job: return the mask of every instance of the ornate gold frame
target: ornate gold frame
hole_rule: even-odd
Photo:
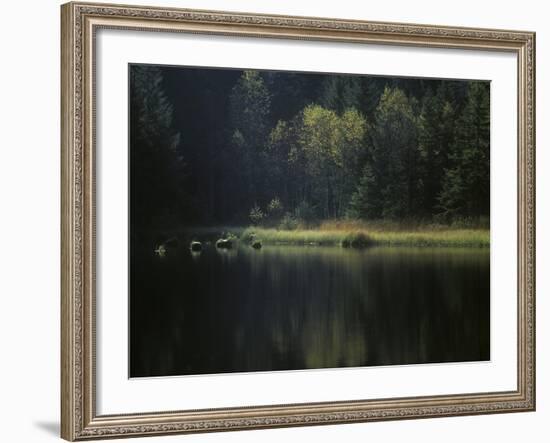
[[[61,405],[61,436],[70,441],[102,438],[340,423],[521,411],[533,411],[535,407],[535,34],[531,32],[509,31],[280,16],[82,3],[68,3],[61,7],[62,143],[62,190]],[[95,412],[95,339],[94,332],[95,264],[94,81],[94,34],[99,28],[198,33],[225,35],[372,43],[447,48],[466,48],[516,53],[518,61],[518,279],[518,378],[516,391],[457,395],[365,400],[170,412],[100,416]]]

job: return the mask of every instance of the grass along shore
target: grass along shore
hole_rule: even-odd
[[[345,224],[324,224],[317,228],[288,230],[272,228],[266,228],[253,226],[245,229],[240,233],[240,239],[245,241],[251,238],[256,238],[264,244],[313,245],[342,246],[399,246],[422,247],[473,247],[484,248],[490,246],[490,233],[489,229],[474,228],[476,229],[455,228],[444,226],[405,228],[386,226],[349,226]]]

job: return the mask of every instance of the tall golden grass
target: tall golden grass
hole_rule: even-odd
[[[425,225],[407,226],[386,222],[363,222],[347,221],[325,221],[319,227],[308,229],[284,230],[272,228],[250,227],[243,230],[241,238],[248,238],[252,235],[266,244],[319,245],[346,245],[352,238],[366,237],[371,245],[401,246],[481,247],[490,247],[490,230],[480,228],[472,229],[456,228],[440,225]]]

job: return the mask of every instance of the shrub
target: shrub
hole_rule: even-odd
[[[252,243],[256,238],[256,234],[255,232],[250,230],[251,229],[245,229],[245,230],[241,235],[241,241],[243,241],[248,244],[252,244]]]
[[[269,203],[267,207],[267,212],[269,217],[272,218],[280,218],[283,212],[283,206],[279,198],[275,196]]]
[[[350,247],[355,248],[363,248],[374,245],[374,240],[370,236],[363,232],[355,232],[347,235],[342,241],[341,246],[348,248]]]
[[[250,211],[249,213],[249,217],[253,225],[259,225],[263,220],[265,216],[263,212],[259,206],[255,205]]]
[[[298,221],[291,213],[287,212],[282,219],[279,225],[279,229],[284,230],[293,230],[297,229],[299,224]]]

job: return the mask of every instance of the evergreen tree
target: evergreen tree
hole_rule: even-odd
[[[338,167],[337,171],[339,175],[339,183],[337,197],[336,216],[342,216],[346,211],[357,183],[361,175],[361,167],[364,163],[366,153],[365,142],[368,132],[368,126],[367,121],[363,115],[354,108],[349,108],[340,116],[340,124],[341,138],[339,147],[335,154],[335,162]]]
[[[270,184],[270,189],[273,196],[281,197],[285,205],[292,204],[296,204],[298,200],[295,189],[300,186],[300,181],[303,181],[304,175],[303,169],[292,173],[293,165],[290,160],[291,152],[295,152],[298,143],[297,138],[296,119],[290,122],[281,120],[273,128],[268,138],[267,150],[270,166],[268,171]]]
[[[393,219],[413,216],[420,197],[421,185],[417,170],[419,155],[417,128],[417,118],[413,111],[412,105],[408,98],[402,90],[386,87],[376,111],[374,123],[370,131],[371,135],[371,141],[368,160],[370,164],[363,172],[363,177],[356,192],[363,196],[361,200],[369,203],[363,206],[355,207],[352,202],[351,210],[364,214],[367,218],[389,218]],[[359,197],[357,195],[351,200],[357,202]],[[361,189],[361,184],[368,185],[365,189]]]
[[[249,223],[249,211],[256,206],[266,212],[269,202],[279,199],[286,213],[305,212],[309,221],[344,216],[373,219],[431,218],[443,213],[449,219],[487,215],[489,211],[489,83],[478,82],[303,73],[186,69],[134,66],[130,72],[131,121],[132,209],[137,224],[154,227],[169,220],[186,223]],[[183,151],[188,166],[183,174]],[[185,134],[185,140],[180,144],[179,132]]]
[[[371,217],[378,217],[380,213],[384,203],[380,197],[380,194],[376,192],[376,178],[373,170],[370,164],[368,162],[364,167],[363,172],[356,189],[352,195],[346,215],[351,218],[363,219],[367,219]]]
[[[266,88],[269,90],[271,98],[270,102],[270,122],[271,126],[276,125],[279,120],[284,120],[289,121],[299,114],[303,108],[309,104],[317,101],[319,97],[319,92],[324,84],[326,76],[317,74],[309,74],[286,72],[269,71],[261,74]]]
[[[429,215],[434,213],[439,203],[438,198],[441,192],[443,177],[448,166],[450,150],[454,137],[456,113],[455,109],[449,100],[449,92],[445,83],[441,83],[435,94],[429,89],[423,99],[422,110],[419,120],[419,146],[421,161],[419,168],[424,191],[422,205],[419,211]]]
[[[362,78],[361,87],[361,102],[359,108],[369,121],[372,121],[382,95],[388,82],[388,78],[370,76]]]
[[[361,101],[361,78],[357,76],[339,76],[333,75],[326,78],[323,85],[323,90],[320,102],[323,107],[334,111],[338,114],[342,114],[346,110],[351,108],[358,109]]]
[[[271,96],[259,72],[255,71],[244,71],[231,92],[230,103],[230,113],[233,130],[232,141],[236,156],[235,161],[240,160],[242,167],[242,177],[244,181],[245,195],[241,202],[246,210],[251,205],[259,204],[259,201],[269,197],[261,194],[265,187],[264,179],[266,175],[262,172],[268,167],[266,155],[266,147],[269,130],[269,124],[268,119],[270,111]]]
[[[180,134],[173,129],[173,109],[164,92],[162,71],[158,67],[142,66],[133,66],[130,72],[131,92],[130,136],[131,140],[131,208],[136,225],[148,228],[173,219],[181,213],[187,199],[182,186],[184,162],[179,150]]]
[[[452,166],[446,170],[439,199],[443,214],[448,217],[489,215],[490,183],[490,119],[489,84],[484,82],[470,82],[468,87],[466,104],[457,122],[454,141],[450,157]]]

